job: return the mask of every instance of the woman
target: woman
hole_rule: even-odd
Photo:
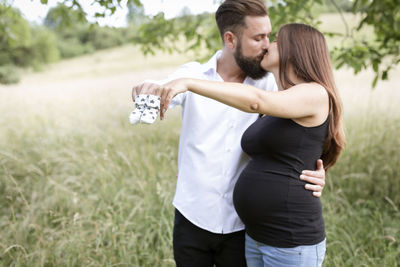
[[[334,165],[345,143],[345,139],[342,126],[342,109],[340,99],[334,81],[328,51],[324,37],[320,32],[310,26],[302,24],[287,24],[280,29],[274,42],[270,46],[261,64],[262,68],[273,73],[278,84],[279,92],[267,92],[245,84],[206,81],[193,79],[179,79],[166,84],[162,93],[162,106],[168,106],[170,101],[176,94],[188,91],[211,98],[246,112],[259,113],[263,115],[245,131],[241,141],[243,150],[250,156],[251,160],[240,176],[235,187],[233,198],[236,210],[246,227],[246,258],[248,266],[321,266],[325,252],[325,233],[320,200],[304,189],[304,182],[298,179],[302,169],[313,169],[316,161],[321,157],[327,169]]]

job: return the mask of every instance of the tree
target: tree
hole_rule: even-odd
[[[67,27],[72,27],[76,24],[87,24],[87,20],[84,11],[81,9],[77,9],[75,10],[63,4],[58,4],[57,6],[50,9],[47,14],[44,20],[44,25],[51,29],[55,30],[59,30],[63,29]]]
[[[350,2],[353,14],[360,14],[363,18],[353,32],[349,29],[342,37],[352,41],[335,48],[333,52],[333,59],[337,67],[349,66],[357,73],[371,66],[376,74],[373,84],[374,87],[379,79],[386,80],[389,76],[389,71],[400,63],[400,0],[316,0],[269,0],[268,2],[271,20],[275,30],[281,25],[288,22],[302,22],[318,27],[319,23],[317,16],[313,12],[315,8],[324,5],[326,1],[332,6],[336,8],[339,13],[348,10],[348,2]],[[176,37],[182,37],[188,48],[197,51],[205,48],[212,52],[221,47],[221,41],[213,19],[213,15],[205,13],[200,15],[184,16],[167,20],[163,13],[159,13],[140,27],[139,38],[135,38],[140,44],[144,53],[152,53],[156,50],[177,51],[181,50],[177,42],[182,43],[182,39]],[[91,0],[92,3],[97,3],[105,10],[95,15],[101,17],[114,13],[117,7],[121,6],[123,0]],[[353,35],[366,27],[372,27],[374,35],[371,39],[359,40]],[[70,7],[84,12],[78,0],[64,0]],[[127,0],[128,5],[133,4],[137,7],[142,7],[142,0]],[[47,4],[47,0],[39,0],[43,4]]]
[[[56,61],[59,57],[58,51],[56,47],[55,36],[49,31],[43,27],[35,26],[31,27],[27,21],[22,16],[18,10],[10,6],[6,5],[0,3],[0,83],[6,83],[4,84],[19,82],[19,76],[17,67],[32,67],[37,70],[44,63]]]
[[[400,63],[400,5],[399,0],[356,0],[350,1],[334,0],[328,0],[330,8],[334,7],[340,14],[350,8],[354,14],[360,14],[363,18],[354,31],[348,30],[342,37],[351,41],[334,48],[332,55],[337,68],[349,66],[357,73],[372,66],[375,76],[372,86],[375,87],[378,80],[387,80],[389,76],[389,71]],[[141,28],[142,35],[139,41],[145,53],[154,53],[154,49],[160,49],[168,51],[176,50],[172,40],[176,40],[179,34],[183,35],[187,43],[191,44],[190,49],[199,49],[204,46],[211,51],[218,49],[221,44],[219,35],[215,26],[211,25],[210,19],[203,20],[200,15],[194,16],[181,27],[176,26],[177,19],[166,20],[162,13],[154,16],[150,22]],[[275,31],[283,24],[290,22],[300,22],[312,25],[318,28],[320,22],[313,12],[317,6],[325,4],[323,0],[273,0],[268,2],[270,18]],[[367,27],[373,27],[374,36],[367,40],[359,40],[353,35]],[[333,33],[324,33],[330,35]]]
[[[30,45],[32,41],[32,38],[28,22],[24,20],[19,11],[11,7],[3,5],[0,5],[0,65],[4,65],[17,63],[19,65],[26,65],[26,62],[24,60],[24,51],[28,50]]]
[[[358,31],[367,26],[373,27],[375,36],[370,40],[356,40],[350,45],[336,48],[335,53],[335,58],[338,68],[344,65],[352,67],[356,73],[371,66],[376,74],[373,83],[374,88],[378,79],[387,80],[390,70],[399,64],[400,60],[400,0],[355,0],[353,4],[353,13],[359,13],[364,17],[356,29]],[[348,37],[353,36],[348,33]]]
[[[134,25],[141,25],[145,23],[148,19],[144,12],[144,8],[142,5],[138,5],[138,4],[134,2],[131,2],[127,4],[128,10],[128,14],[127,16],[128,22],[133,24]]]

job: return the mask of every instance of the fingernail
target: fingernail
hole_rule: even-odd
[[[304,175],[300,175],[300,179],[304,179],[305,178]]]

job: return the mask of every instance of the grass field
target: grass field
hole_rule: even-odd
[[[180,110],[170,110],[165,121],[149,125],[129,126],[128,117],[131,110],[130,91],[133,85],[145,79],[161,79],[189,58],[183,55],[161,55],[145,58],[132,45],[54,64],[42,73],[27,73],[19,85],[0,86],[0,266],[174,266],[172,251],[172,234],[173,208],[171,203],[175,188],[177,151],[180,128]],[[376,90],[371,90],[372,72],[366,71],[357,76],[346,70],[335,71],[335,76],[343,97],[348,145],[339,162],[327,176],[327,184],[322,197],[327,235],[327,253],[324,266],[400,266],[400,134],[400,90],[400,68],[391,72],[391,81],[378,83]]]

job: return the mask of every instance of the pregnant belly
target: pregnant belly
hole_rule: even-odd
[[[299,222],[305,219],[310,219],[313,217],[321,215],[321,205],[319,199],[312,196],[312,192],[304,189],[305,182],[274,173],[266,172],[268,171],[260,172],[252,171],[245,169],[239,178],[235,186],[233,198],[235,208],[239,216],[246,226],[251,224],[266,225],[287,225],[294,222]]]

